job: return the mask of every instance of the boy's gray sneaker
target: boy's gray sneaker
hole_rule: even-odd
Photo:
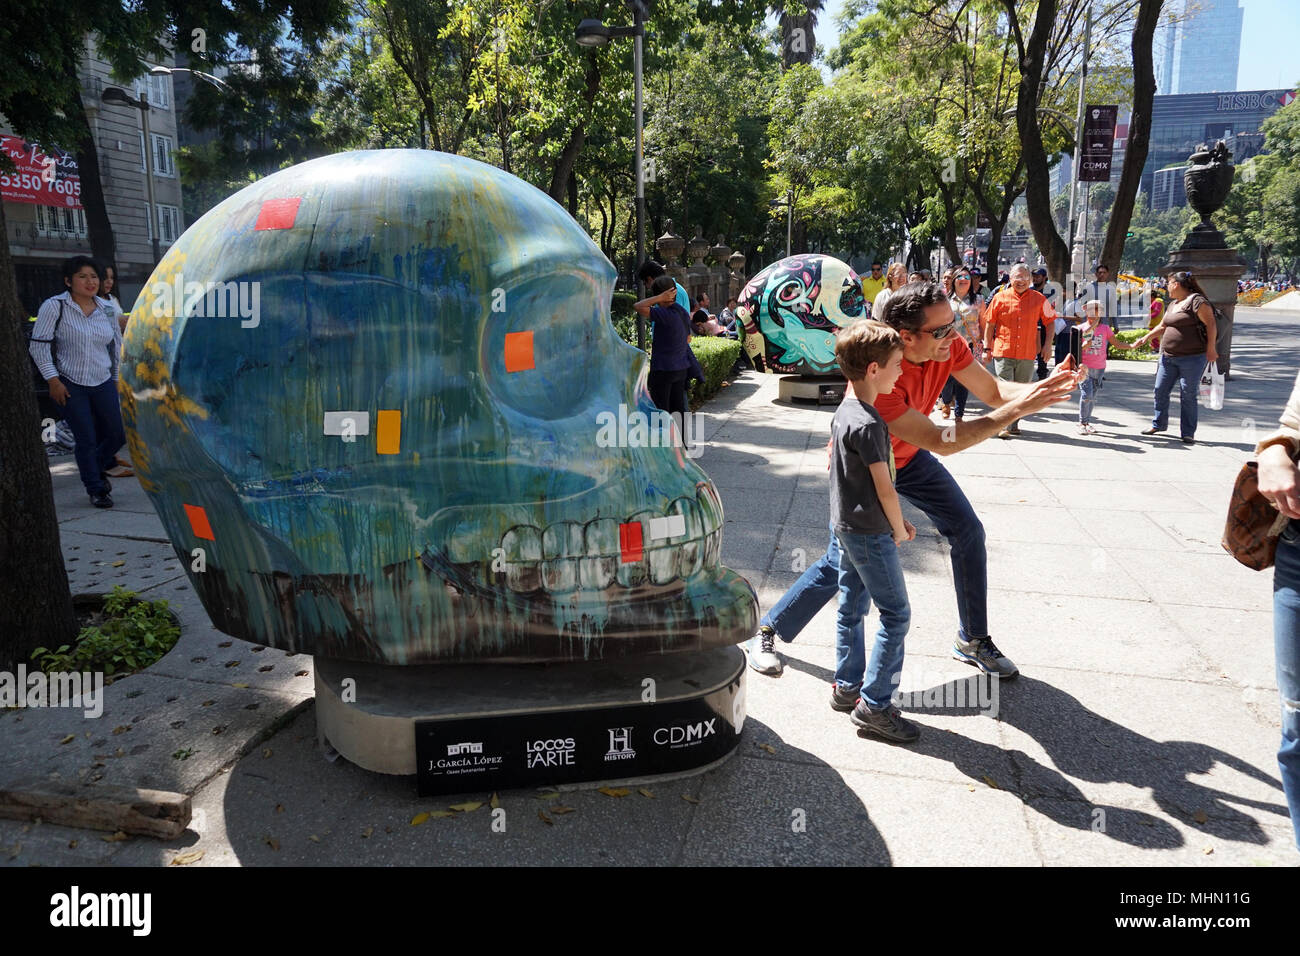
[[[853,723],[869,734],[892,742],[909,743],[919,739],[920,731],[917,726],[903,717],[897,708],[891,706],[883,710],[875,710],[860,700],[849,716]]]
[[[953,658],[976,667],[985,673],[1008,679],[1016,677],[1019,673],[1017,666],[999,650],[990,637],[976,638],[968,642],[961,641],[960,635],[953,645]]]
[[[760,673],[768,675],[781,675],[783,668],[782,662],[775,652],[775,643],[776,633],[770,626],[762,625],[754,636],[746,643],[745,648],[747,652],[749,666]]]
[[[832,682],[831,708],[839,712],[848,712],[853,711],[859,700],[860,688],[843,688],[836,683]]]

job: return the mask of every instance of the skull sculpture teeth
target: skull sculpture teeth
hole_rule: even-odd
[[[567,213],[542,192],[491,166],[428,150],[348,152],[302,164],[250,185],[206,214],[171,247],[135,305],[126,339],[121,388],[130,446],[142,481],[214,624],[231,635],[293,651],[400,665],[456,660],[567,660],[698,649],[741,642],[754,630],[758,606],[750,584],[719,564],[723,515],[716,489],[678,446],[601,447],[597,419],[622,407],[651,415],[644,355],[619,339],[608,317],[615,270]]]

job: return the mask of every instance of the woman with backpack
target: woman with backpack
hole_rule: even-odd
[[[40,307],[28,350],[48,385],[51,400],[65,408],[66,419],[75,437],[75,455],[80,476],[92,504],[99,508],[112,508],[111,485],[106,472],[116,465],[116,453],[126,441],[116,385],[123,337],[115,313],[98,295],[104,276],[102,267],[91,257],[78,255],[66,261],[63,272],[67,290],[46,300]]]
[[[1215,311],[1204,291],[1190,273],[1184,271],[1169,275],[1168,282],[1170,304],[1158,323],[1133,345],[1144,345],[1151,339],[1160,338],[1160,355],[1154,387],[1154,413],[1151,426],[1141,431],[1142,435],[1153,435],[1167,430],[1170,394],[1176,381],[1180,390],[1180,434],[1184,444],[1193,444],[1198,420],[1198,399],[1201,378],[1208,362],[1216,362],[1219,356],[1215,347],[1217,328]]]

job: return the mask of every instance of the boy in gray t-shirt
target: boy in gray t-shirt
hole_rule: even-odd
[[[918,728],[902,716],[890,701],[902,670],[905,637],[910,625],[910,609],[898,553],[901,543],[915,538],[915,528],[903,518],[894,482],[895,471],[889,431],[873,404],[879,394],[891,392],[902,370],[903,344],[897,331],[881,322],[861,321],[841,331],[836,346],[836,359],[852,390],[837,410],[831,425],[830,501],[831,525],[842,552],[836,634],[836,668],[831,707],[850,712],[851,720],[870,734],[895,742],[912,742],[920,736]],[[869,663],[866,659],[863,620],[874,598],[881,617]]]

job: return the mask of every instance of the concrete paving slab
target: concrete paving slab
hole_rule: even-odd
[[[109,593],[116,584],[137,592],[183,576],[184,572],[169,544],[63,530],[60,536],[72,593]]]
[[[1238,563],[1228,554],[1173,552],[1158,554],[1152,552],[1111,548],[1108,553],[1145,591],[1150,598],[1164,603],[1194,605],[1210,608],[1223,607],[1253,609],[1272,606],[1271,577],[1251,571]]]

